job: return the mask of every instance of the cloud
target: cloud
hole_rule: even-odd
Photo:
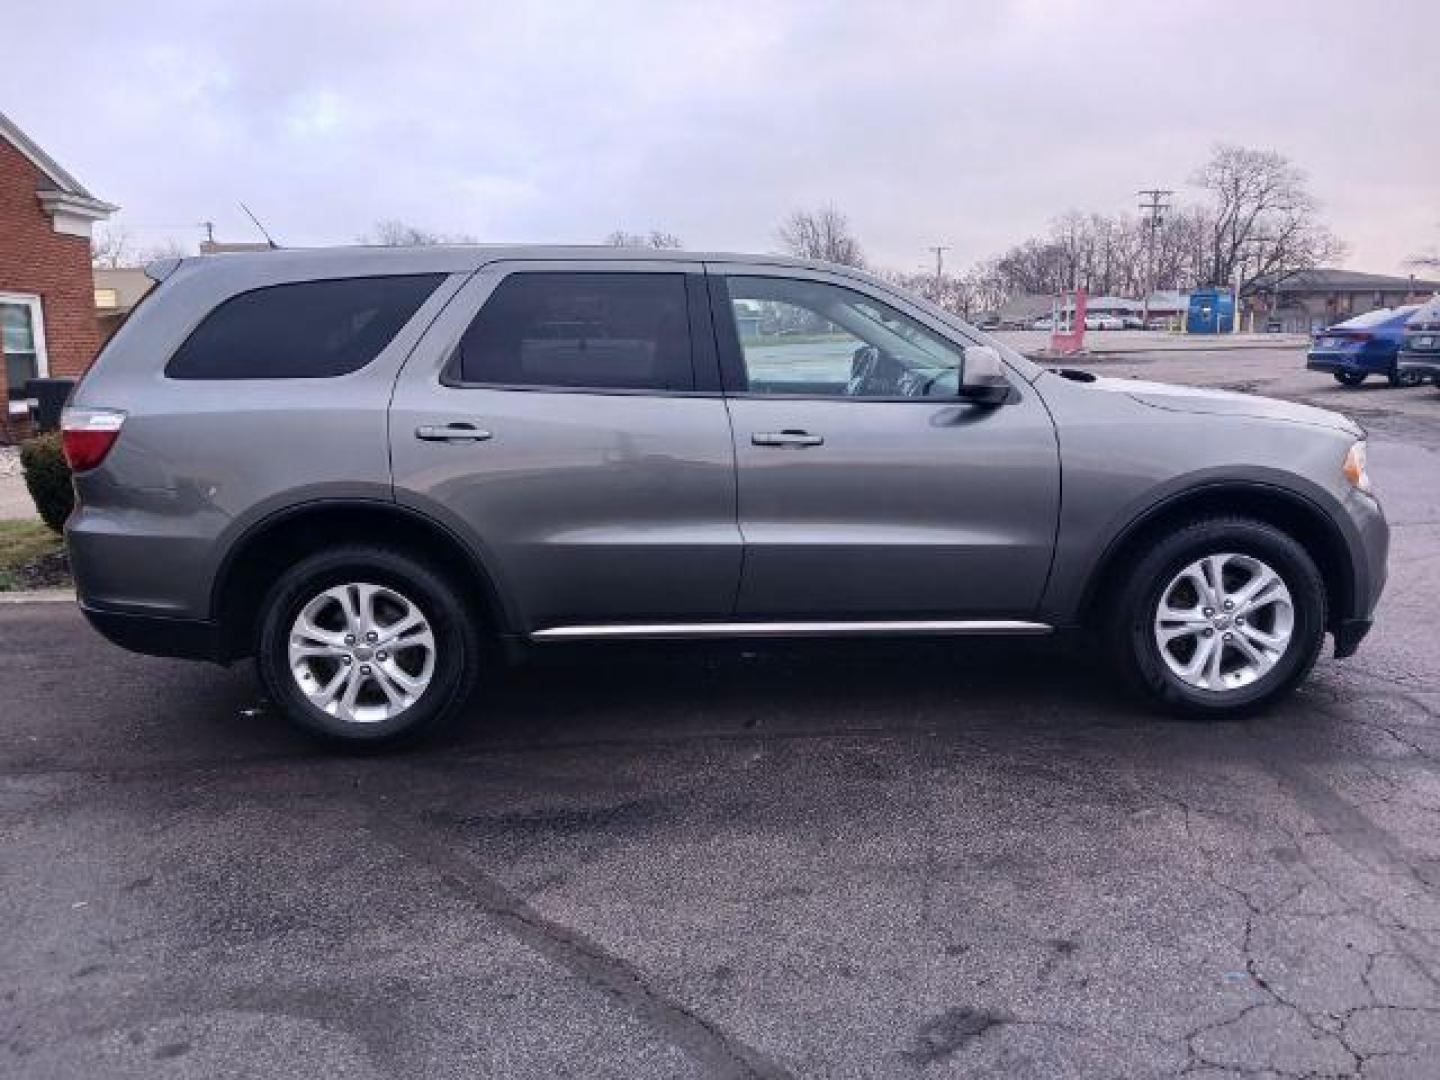
[[[948,243],[958,263],[990,255],[1071,208],[1127,211],[1141,186],[1182,187],[1216,141],[1277,148],[1306,168],[1357,268],[1394,270],[1407,253],[1440,240],[1440,146],[1418,126],[1434,92],[1433,43],[1440,34],[1440,6],[1421,1],[1370,4],[1363,19],[1339,0],[1271,4],[1213,3],[1204,10],[1139,1],[1026,0],[980,5],[928,2],[545,3],[401,2],[278,3],[159,2],[121,8],[21,0],[17,24],[31,41],[63,40],[66,47],[12,49],[0,69],[0,97],[7,112],[100,195],[122,204],[125,223],[140,236],[196,236],[195,222],[215,219],[223,236],[253,232],[235,204],[244,199],[285,243],[347,242],[385,217],[486,239],[595,242],[613,229],[667,228],[698,248],[772,249],[774,224],[793,206],[832,202],[848,211],[873,257],[912,270],[932,243]]]

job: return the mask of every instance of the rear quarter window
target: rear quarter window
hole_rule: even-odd
[[[380,353],[444,279],[444,274],[363,277],[300,282],[265,287],[231,297],[211,311],[168,361],[165,374],[174,379],[213,380],[324,378],[348,374],[363,368]]]
[[[568,389],[683,391],[695,388],[684,274],[625,272],[515,272],[504,279],[486,301],[462,339],[456,362],[462,384]]]

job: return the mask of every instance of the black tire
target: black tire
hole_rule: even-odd
[[[1335,380],[1344,386],[1351,388],[1360,386],[1365,380],[1367,376],[1364,372],[1356,372],[1340,371],[1332,373]]]
[[[1418,372],[1406,372],[1396,369],[1389,374],[1388,379],[1391,386],[1397,388],[1406,388],[1420,386],[1427,380]]]
[[[433,567],[407,553],[381,546],[355,545],[315,554],[291,566],[272,586],[262,604],[256,656],[259,675],[272,703],[293,723],[311,733],[348,746],[394,746],[434,734],[462,711],[483,666],[479,614],[463,601],[463,590]],[[410,705],[391,717],[364,723],[340,718],[311,703],[298,684],[289,664],[289,637],[292,626],[305,605],[328,588],[349,583],[370,583],[399,594],[422,613],[434,636],[434,660],[429,682]],[[379,687],[366,687],[367,694],[378,695]]]
[[[1192,716],[1222,718],[1256,710],[1284,695],[1310,672],[1323,644],[1327,615],[1324,581],[1309,554],[1293,537],[1266,523],[1238,516],[1198,519],[1149,546],[1112,595],[1106,635],[1107,650],[1125,680],[1134,689],[1172,709]],[[1203,690],[1185,683],[1163,660],[1155,633],[1155,616],[1164,590],[1185,567],[1206,555],[1225,553],[1252,556],[1272,568],[1288,588],[1295,613],[1289,647],[1266,673],[1247,685],[1227,690]]]

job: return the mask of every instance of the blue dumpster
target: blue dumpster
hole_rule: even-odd
[[[1230,289],[1205,288],[1195,290],[1190,293],[1186,324],[1187,333],[1206,334],[1229,333],[1233,330],[1235,306],[1234,297]]]

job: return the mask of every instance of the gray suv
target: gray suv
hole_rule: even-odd
[[[290,251],[166,261],[150,267],[158,284],[76,390],[63,425],[79,502],[66,530],[83,612],[106,637],[137,651],[226,662],[253,655],[270,699],[299,725],[336,739],[367,743],[414,736],[457,714],[498,658],[558,641],[833,636],[1085,633],[1137,689],[1187,711],[1218,716],[1268,703],[1307,675],[1328,631],[1340,657],[1357,649],[1385,580],[1388,530],[1366,476],[1364,431],[1337,414],[1270,400],[1044,369],[925,302],[857,270],[769,257],[569,248],[441,248]]]

